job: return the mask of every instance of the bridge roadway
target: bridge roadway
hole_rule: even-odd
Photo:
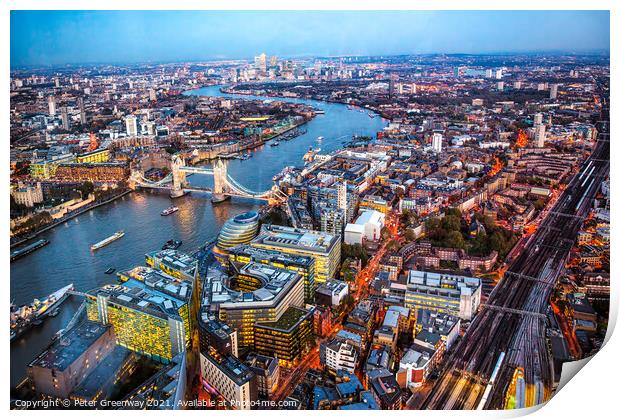
[[[546,321],[544,317],[523,315],[520,311],[545,315],[549,312],[549,298],[557,279],[564,269],[571,247],[584,218],[588,213],[602,182],[609,174],[609,159],[608,104],[606,98],[603,102],[602,121],[599,125],[599,136],[591,156],[586,160],[534,234],[532,239],[511,264],[506,274],[490,295],[486,306],[482,306],[466,333],[444,364],[441,375],[424,401],[421,408],[430,409],[471,409],[479,406],[482,398],[481,388],[489,384],[490,375],[502,352],[507,355],[500,368],[498,376],[492,387],[488,400],[482,402],[483,409],[504,409],[506,394],[516,369],[520,367],[524,371],[525,391],[523,405],[532,406],[550,399],[553,382],[553,370],[546,339]]]

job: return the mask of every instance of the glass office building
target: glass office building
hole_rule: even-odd
[[[237,331],[238,335],[238,343],[240,347],[253,348],[254,334],[254,326],[256,322],[277,320],[291,306],[303,307],[304,303],[304,286],[303,277],[297,273],[286,269],[251,262],[242,267],[235,269],[236,273],[232,276],[214,277],[208,278],[201,301],[201,316],[217,315],[220,321],[224,322]]]
[[[257,353],[277,358],[281,366],[290,367],[297,365],[305,353],[312,338],[313,319],[311,311],[295,307],[290,307],[278,320],[270,322],[256,322],[254,332],[254,348]]]
[[[256,235],[258,231],[259,221],[258,213],[251,211],[234,216],[226,221],[222,227],[218,236],[216,245],[213,250],[216,257],[224,264],[228,262],[226,257],[229,249],[235,246],[249,243]]]
[[[185,351],[190,342],[193,324],[191,315],[192,285],[189,281],[180,281],[152,268],[138,267],[123,275],[128,279],[121,285],[108,285],[92,290],[86,294],[87,316],[89,320],[113,326],[117,342],[120,345],[164,363],[169,363],[174,356]]]
[[[276,225],[263,225],[260,233],[257,238],[253,240],[251,244],[253,247],[281,252],[289,255],[313,257],[315,261],[314,274],[314,279],[316,283],[322,283],[334,277],[340,263],[341,251],[341,243],[340,236],[332,235],[327,233]]]
[[[269,266],[280,268],[296,272],[302,276],[304,280],[304,297],[305,303],[313,303],[315,294],[314,267],[314,258],[307,256],[298,256],[290,254],[284,254],[280,252],[271,250],[256,248],[250,245],[239,245],[229,250],[229,260],[233,266],[242,266],[251,262],[255,262]]]

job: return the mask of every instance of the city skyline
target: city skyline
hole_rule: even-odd
[[[9,132],[10,182],[10,408],[106,409],[513,410],[543,406],[563,385],[566,363],[588,360],[604,346],[615,309],[611,295],[610,52],[599,52],[610,46],[608,12],[297,12],[42,11],[12,13]],[[22,68],[19,63],[46,63]]]
[[[202,11],[11,11],[11,67],[52,66],[78,64],[169,62],[231,59],[250,59],[260,52],[286,57],[430,54],[565,53],[609,53],[609,13],[605,11],[411,11],[404,12],[330,11],[250,11],[246,12]],[[178,31],[179,27],[193,29],[189,31]]]

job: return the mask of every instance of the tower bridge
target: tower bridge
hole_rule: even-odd
[[[172,155],[171,168],[171,173],[159,181],[148,180],[141,171],[134,171],[131,176],[131,181],[137,186],[143,188],[169,190],[171,198],[180,197],[191,191],[211,193],[211,201],[216,202],[221,202],[233,196],[263,200],[273,203],[285,201],[288,196],[275,185],[269,190],[261,192],[256,192],[244,186],[227,173],[227,162],[221,159],[217,160],[212,168],[187,166],[184,159],[180,154]],[[200,174],[214,177],[214,189],[203,187],[191,186],[186,179],[186,174]]]

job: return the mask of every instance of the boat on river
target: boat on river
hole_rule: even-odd
[[[10,261],[14,261],[40,248],[49,244],[49,241],[46,239],[41,239],[31,244],[10,253]]]
[[[179,248],[182,244],[183,242],[180,240],[169,239],[162,247],[162,250],[165,250],[170,249],[175,250]]]
[[[179,208],[175,206],[172,206],[167,208],[161,212],[161,216],[167,216],[172,214],[178,211],[179,209]]]
[[[36,299],[30,304],[22,306],[18,308],[11,307],[10,322],[10,336],[12,341],[18,338],[34,326],[41,324],[43,319],[49,316],[54,316],[58,314],[58,308],[63,301],[68,297],[69,293],[74,287],[72,283],[45,297],[40,299]]]
[[[121,238],[126,234],[122,230],[117,232],[109,237],[99,242],[94,244],[90,247],[91,251],[93,251],[101,248],[106,246],[115,241]]]

